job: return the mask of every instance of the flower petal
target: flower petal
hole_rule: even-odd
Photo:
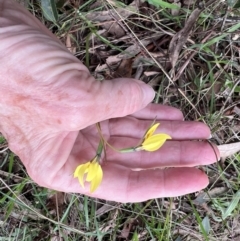
[[[99,164],[98,167],[95,178],[93,179],[91,183],[90,190],[91,193],[95,191],[101,183],[102,182],[103,174],[102,168]]]
[[[77,167],[74,172],[74,178],[79,177],[79,175],[82,175],[78,173],[81,172],[82,174],[82,169],[87,170],[90,163],[91,162],[86,162],[88,163],[82,164],[78,166]]]
[[[159,149],[165,142],[167,139],[171,139],[171,136],[170,136],[166,134],[158,134],[154,135],[145,140],[142,144],[142,148],[147,151],[155,151]]]
[[[148,130],[144,136],[144,140],[145,140],[152,136],[153,134],[156,130],[160,124],[161,123],[157,123],[153,125],[152,125]]]
[[[82,164],[78,166],[77,167],[74,172],[74,178],[78,177],[80,168],[82,167]]]
[[[76,169],[74,173],[74,177],[79,177],[78,178],[78,179],[80,183],[80,184],[84,189],[84,185],[83,178],[84,180],[84,175],[88,170],[90,163],[91,162],[87,162],[87,163],[79,165]],[[76,173],[76,176],[75,175]]]
[[[94,161],[90,163],[87,178],[86,176],[86,181],[90,182],[94,179],[97,174],[98,167],[99,165],[97,161]]]

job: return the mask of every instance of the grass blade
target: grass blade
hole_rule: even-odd
[[[176,4],[171,4],[167,2],[160,0],[148,0],[149,3],[157,7],[165,8],[174,9],[179,9],[179,6],[175,5]]]
[[[223,213],[222,216],[223,220],[227,218],[227,217],[231,215],[231,214],[237,206],[239,202],[240,198],[240,189],[233,197],[233,198],[228,207]]]

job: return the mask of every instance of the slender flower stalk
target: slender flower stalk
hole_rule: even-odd
[[[93,159],[88,162],[84,164],[79,165],[75,170],[74,174],[74,178],[78,178],[80,184],[84,189],[84,185],[85,181],[91,183],[90,187],[90,191],[91,193],[95,191],[99,186],[101,183],[103,177],[103,173],[101,165],[99,163],[101,155],[103,148],[103,143],[104,142],[100,141],[97,151],[96,155]]]
[[[140,142],[140,144],[134,147],[127,148],[119,150],[110,145],[104,138],[101,132],[101,128],[99,123],[96,124],[100,137],[100,141],[95,157],[91,160],[85,163],[78,166],[75,170],[74,174],[74,178],[78,178],[80,184],[84,189],[84,183],[87,182],[91,183],[90,186],[90,192],[92,193],[98,188],[102,181],[103,175],[103,171],[101,166],[99,163],[103,149],[105,144],[114,150],[118,152],[123,153],[138,151],[142,151],[143,150],[152,152],[158,150],[167,140],[172,138],[167,134],[153,134],[161,123],[152,124],[145,133],[143,137]]]

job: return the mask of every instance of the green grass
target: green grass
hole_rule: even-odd
[[[234,18],[240,18],[240,9],[227,7],[227,1],[222,3],[218,1],[205,8],[194,25],[193,29],[180,54],[174,69],[170,66],[167,52],[169,43],[174,34],[181,30],[192,11],[197,5],[184,5],[175,17],[169,8],[161,9],[145,3],[138,14],[134,13],[127,18],[121,17],[120,26],[126,33],[122,36],[115,36],[119,33],[111,32],[114,25],[107,28],[104,22],[92,20],[89,15],[98,12],[98,16],[104,11],[118,7],[125,8],[133,1],[92,1],[58,1],[56,5],[51,5],[54,11],[47,14],[40,6],[40,1],[22,0],[26,7],[48,27],[64,44],[71,43],[68,47],[71,52],[85,64],[96,78],[111,78],[118,69],[118,64],[114,63],[109,64],[99,72],[94,71],[98,65],[104,66],[108,57],[120,54],[130,55],[126,49],[134,44],[141,48],[141,62],[143,71],[137,68],[138,64],[132,65],[132,78],[137,72],[141,80],[153,86],[157,94],[155,102],[167,104],[177,107],[183,111],[186,120],[200,120],[208,124],[211,128],[214,142],[218,144],[235,142],[239,141],[240,124],[239,115],[233,112],[233,108],[238,105],[240,99],[238,82],[239,78],[239,49],[240,39],[234,37],[239,31],[239,23],[230,20]],[[39,241],[62,240],[67,241],[89,240],[119,240],[146,241],[150,240],[173,241],[198,240],[239,240],[240,214],[239,202],[240,178],[240,158],[238,154],[220,163],[201,168],[209,175],[210,181],[209,187],[201,192],[175,198],[160,198],[141,203],[124,204],[89,198],[79,194],[60,193],[40,187],[31,181],[17,156],[7,150],[1,152],[7,144],[4,138],[0,135],[0,241],[10,240]],[[142,43],[150,38],[154,40],[145,47]],[[145,72],[158,72],[149,76]],[[135,12],[134,8],[129,8],[128,12]],[[113,17],[112,24],[117,21]],[[188,65],[183,67],[188,59]],[[132,58],[137,59],[136,54]]]

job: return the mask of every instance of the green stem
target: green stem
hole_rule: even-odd
[[[127,148],[121,149],[119,151],[120,153],[124,153],[135,152],[136,151],[136,147],[129,147],[131,148]]]
[[[113,150],[117,152],[119,152],[121,151],[117,149],[108,143],[103,136],[101,130],[100,123],[98,123],[100,122],[96,123],[96,126],[99,134],[102,140],[102,142],[103,142],[107,145]]]
[[[97,150],[97,155],[100,159],[103,149],[103,142],[104,141],[100,140]]]
[[[100,147],[100,143],[102,143],[102,147],[103,149],[103,145],[105,144],[111,148],[113,150],[120,153],[126,153],[138,151],[136,147],[125,148],[123,149],[118,149],[109,144],[108,141],[105,140],[102,134],[101,129],[99,121],[97,124],[96,122],[96,126],[101,139],[99,145],[98,149],[101,148]],[[98,151],[97,149],[97,154],[98,156]],[[101,150],[102,153],[102,149]]]

